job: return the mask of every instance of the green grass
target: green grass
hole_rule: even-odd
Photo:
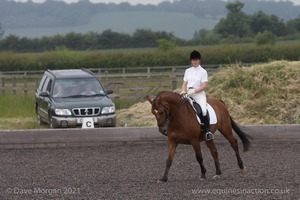
[[[34,96],[32,95],[25,96],[25,95],[20,94],[18,95],[1,95],[0,100],[0,129],[31,129],[44,128],[47,126],[40,126],[36,123],[35,119],[34,102]]]
[[[34,116],[35,112],[34,107],[34,95],[30,95],[26,96],[21,94],[16,94],[18,95],[1,95],[0,99],[0,103],[1,107],[0,108],[1,118],[15,118],[30,117]]]

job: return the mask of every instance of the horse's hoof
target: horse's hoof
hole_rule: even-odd
[[[204,177],[202,174],[201,179],[201,180],[205,180],[206,178],[205,174]]]
[[[166,178],[162,178],[158,180],[157,183],[158,183],[165,182],[163,183],[167,182],[168,179]]]
[[[240,172],[241,174],[243,176],[247,175],[248,171],[245,166],[243,169],[242,168]]]
[[[220,179],[221,177],[221,175],[215,175],[214,174],[213,179]]]

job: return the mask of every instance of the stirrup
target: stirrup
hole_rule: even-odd
[[[206,134],[206,140],[209,141],[214,139],[214,136],[209,130]]]

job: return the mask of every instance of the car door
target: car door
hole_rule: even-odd
[[[46,77],[46,78],[43,85],[38,97],[39,113],[42,118],[47,120],[48,122],[48,108],[51,107],[51,101],[50,94],[52,86],[52,80],[48,77]],[[46,94],[48,95],[45,95]]]

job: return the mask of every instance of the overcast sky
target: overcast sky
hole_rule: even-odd
[[[111,2],[116,3],[124,2],[128,2],[133,5],[140,4],[157,4],[163,1],[174,1],[172,0],[90,0],[90,2],[97,3],[107,3]],[[63,0],[68,3],[78,2],[80,0]],[[299,5],[300,5],[300,0],[288,0],[294,2],[294,4]],[[43,2],[46,0],[33,0],[33,2]],[[21,2],[25,2],[28,0],[14,0],[17,1]]]

